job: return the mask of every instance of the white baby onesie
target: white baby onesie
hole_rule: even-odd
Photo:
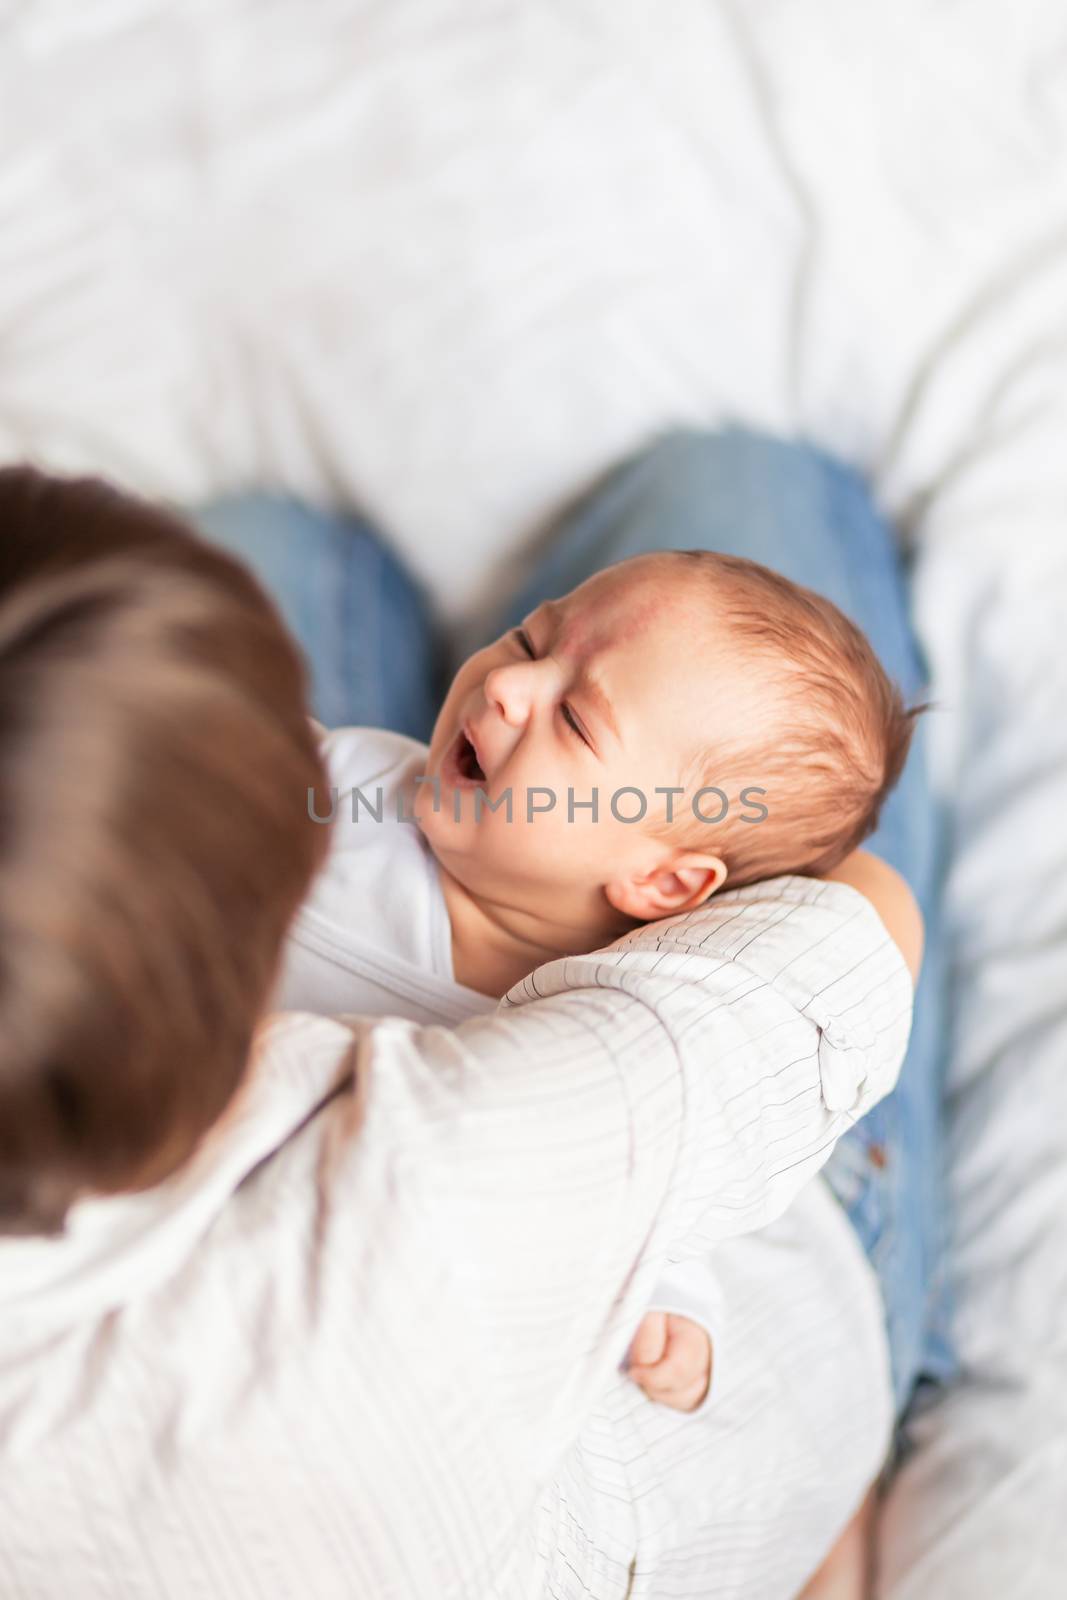
[[[435,858],[410,816],[410,800],[403,799],[411,779],[423,770],[428,747],[401,735],[374,728],[349,728],[323,734],[321,747],[329,772],[330,796],[316,795],[312,814],[325,819],[334,813],[330,852],[295,920],[287,944],[275,1007],[328,1014],[399,1015],[424,1024],[454,1024],[475,1013],[494,1011],[498,1001],[456,983],[453,973],[450,923]]]

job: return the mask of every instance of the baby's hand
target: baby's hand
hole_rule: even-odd
[[[628,1374],[652,1400],[682,1411],[692,1411],[705,1399],[710,1385],[712,1365],[712,1343],[706,1329],[686,1316],[654,1311],[646,1314],[637,1331],[628,1355]]]

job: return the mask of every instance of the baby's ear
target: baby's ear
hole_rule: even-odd
[[[680,852],[645,875],[616,880],[606,885],[604,892],[610,904],[624,914],[641,921],[648,921],[696,909],[724,884],[728,870],[720,857],[696,852]]]

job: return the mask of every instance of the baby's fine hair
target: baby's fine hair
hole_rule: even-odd
[[[922,704],[908,708],[862,631],[828,599],[751,560],[693,549],[677,552],[708,585],[718,618],[725,622],[734,647],[766,676],[767,688],[779,707],[771,738],[760,748],[706,749],[700,753],[689,777],[696,787],[709,782],[728,790],[750,785],[767,790],[761,801],[768,814],[757,824],[730,817],[715,830],[714,849],[725,859],[732,887],[789,872],[816,876],[830,871],[875,830],[885,799],[900,778]],[[708,845],[706,824],[699,842]]]

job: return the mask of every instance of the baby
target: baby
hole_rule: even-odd
[[[822,875],[836,867],[869,833],[906,757],[914,722],[862,634],[831,603],[752,562],[705,552],[668,552],[631,559],[599,573],[562,599],[547,602],[460,667],[438,717],[429,748],[378,730],[343,730],[325,739],[332,788],[330,809],[311,810],[317,821],[335,817],[330,858],[293,930],[280,1003],[335,1012],[390,1013],[446,1023],[494,1004],[509,988],[548,960],[603,947],[639,923],[691,911],[719,889],[786,873]],[[711,1373],[708,1291],[695,1298],[677,1277],[667,1280],[631,1349],[630,1371],[651,1397],[690,1410],[708,1394]],[[700,1301],[699,1323],[684,1315]]]
[[[900,775],[913,723],[862,634],[827,601],[752,563],[703,552],[674,552],[632,559],[599,573],[561,601],[545,602],[518,627],[467,660],[453,681],[432,738],[413,811],[438,864],[451,924],[455,979],[496,997],[545,960],[605,945],[637,923],[695,909],[728,880],[732,887],[784,873],[822,874],[840,862],[873,828],[882,800]],[[488,807],[510,788],[511,811]]]

